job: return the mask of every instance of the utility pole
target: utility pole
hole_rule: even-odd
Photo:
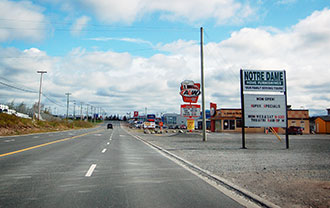
[[[66,119],[68,119],[69,103],[69,95],[70,97],[71,93],[65,93],[65,94],[67,97],[67,110]]]
[[[94,116],[93,114],[94,118],[94,124],[96,121],[96,119],[97,107],[94,107]]]
[[[201,47],[201,76],[202,94],[202,121],[203,137],[203,141],[207,141],[206,128],[206,122],[205,105],[205,83],[204,72],[204,68],[203,45],[203,27],[201,27],[200,30],[200,34],[201,44],[200,49]]]
[[[94,117],[93,106],[91,106],[91,110],[92,118],[92,122],[94,122]]]
[[[41,74],[40,79],[40,84],[39,93],[38,108],[38,120],[40,120],[40,109],[41,99],[41,95],[42,91],[41,93],[42,85],[42,77],[44,73],[47,73],[47,71],[38,71],[36,72]]]
[[[91,106],[92,120],[92,124],[94,121],[94,113],[93,108],[95,107]]]
[[[73,113],[73,117],[75,121],[76,116],[75,118],[75,110],[76,102],[77,101],[73,100],[74,108]]]
[[[89,116],[88,112],[89,104],[85,104],[87,105],[87,113],[86,111],[87,117],[86,115],[87,119],[87,123],[88,122],[88,118]]]
[[[80,119],[81,121],[83,116],[82,111],[82,107],[83,103],[81,101],[80,105],[81,103],[80,111],[81,119]]]

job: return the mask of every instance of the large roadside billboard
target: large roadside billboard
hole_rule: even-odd
[[[286,72],[283,70],[261,70],[241,69],[240,73],[241,89],[242,125],[242,148],[245,149],[245,127],[281,127],[286,128],[286,148],[289,148],[289,139],[287,130],[288,126],[287,115],[287,103],[286,80]]]

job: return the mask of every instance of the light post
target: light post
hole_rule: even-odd
[[[47,71],[38,71],[36,72],[41,74],[40,79],[40,84],[39,93],[38,108],[38,120],[40,120],[40,109],[41,95],[42,81],[42,77],[44,73],[47,73]]]

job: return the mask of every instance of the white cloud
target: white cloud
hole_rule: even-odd
[[[71,30],[71,34],[76,35],[74,36],[78,36],[84,28],[86,28],[87,25],[90,20],[90,18],[86,16],[81,16],[83,17],[78,18],[74,24],[72,25]]]
[[[156,0],[123,0],[119,1],[111,0],[77,0],[79,1],[66,6],[66,8],[71,8],[72,11],[76,7],[82,8],[96,15],[101,20],[109,23],[122,22],[128,24],[130,24],[149,14],[158,13],[162,19],[173,20],[186,21],[193,23],[212,18],[219,24],[230,23],[238,23],[254,15],[255,11],[248,3],[243,4],[236,0],[210,0],[206,2],[203,0]]]
[[[89,38],[86,40],[102,41],[112,41],[112,40],[116,41],[120,41],[133,43],[140,44],[145,44],[153,47],[153,44],[149,41],[144,40],[135,38],[121,38],[105,37],[98,37],[94,38]]]
[[[281,6],[281,4],[285,5],[289,4],[293,4],[297,2],[297,0],[280,0],[276,2],[278,3],[276,4],[280,4]]]
[[[46,22],[44,15],[42,13],[42,9],[29,1],[15,2],[4,0],[0,1],[0,25],[1,23],[0,32],[0,41],[5,41],[17,39],[22,40],[28,40],[37,41],[43,38],[45,30]]]
[[[1,76],[7,76],[18,83],[24,83],[31,87],[38,88],[38,77],[35,71],[41,69],[48,70],[45,88],[45,93],[50,92],[61,97],[65,103],[64,92],[72,92],[72,99],[101,106],[110,112],[125,113],[129,111],[138,110],[144,112],[144,108],[148,107],[148,112],[179,112],[179,106],[182,102],[179,93],[180,82],[188,78],[200,82],[200,50],[198,42],[178,40],[168,44],[158,44],[157,49],[167,54],[156,54],[149,58],[145,58],[133,56],[128,53],[118,53],[110,51],[97,51],[89,52],[81,48],[73,49],[71,53],[61,59],[49,57],[46,53],[36,49],[21,51],[11,48],[0,50],[0,57],[6,56],[23,57],[18,59],[1,59]],[[286,70],[288,87],[288,102],[295,108],[305,107],[312,110],[311,113],[322,110],[330,106],[329,68],[330,64],[330,37],[329,29],[330,15],[330,10],[326,9],[322,11],[317,11],[294,26],[284,31],[280,31],[275,28],[245,28],[232,33],[231,37],[219,43],[211,42],[204,46],[206,89],[206,102],[217,102],[219,107],[240,107],[239,80],[239,69],[244,68],[271,70]]]

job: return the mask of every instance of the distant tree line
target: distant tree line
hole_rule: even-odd
[[[9,103],[4,104],[7,105],[9,109],[15,110],[17,112],[29,115],[31,117],[33,117],[38,111],[38,104],[36,101],[32,106],[32,107],[27,106],[24,102],[18,103],[20,104],[15,104],[14,100]],[[51,113],[50,108],[45,108],[43,104],[41,104],[40,109],[41,107],[41,112],[44,114],[51,115]]]

